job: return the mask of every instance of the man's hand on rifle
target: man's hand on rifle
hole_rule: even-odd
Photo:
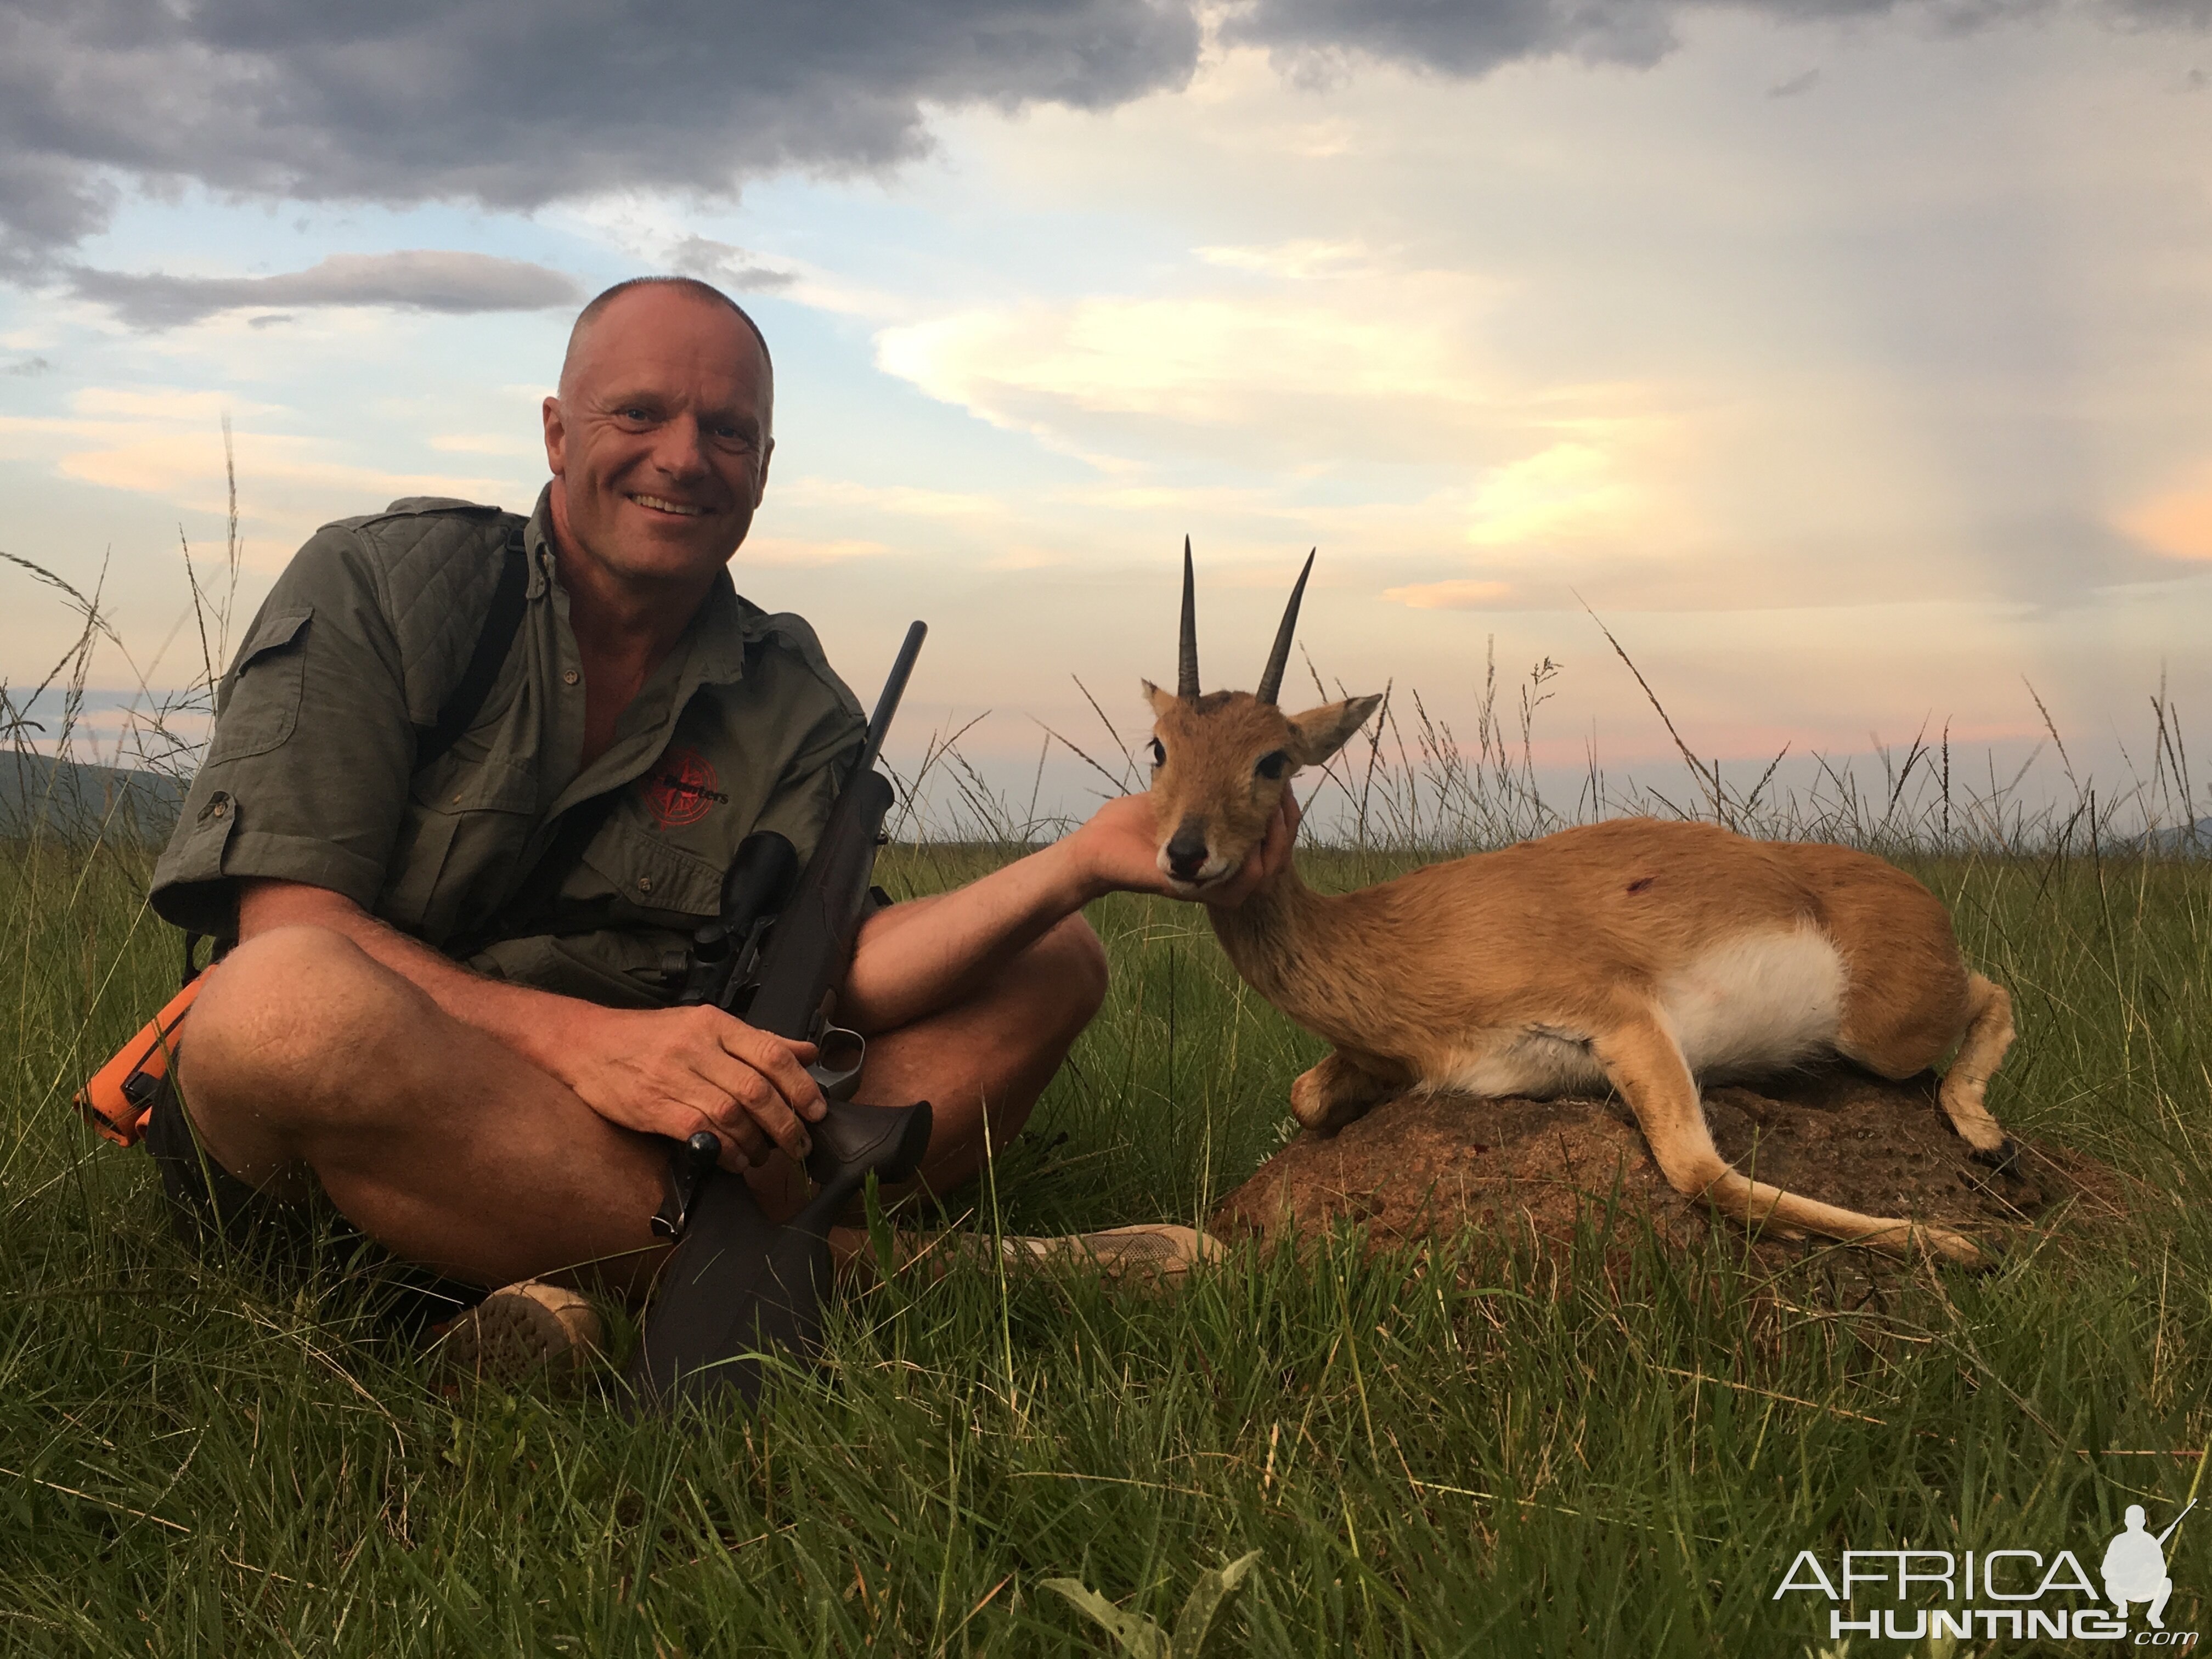
[[[600,1116],[620,1126],[681,1140],[705,1127],[723,1140],[725,1166],[734,1170],[767,1156],[771,1143],[801,1158],[811,1146],[805,1127],[826,1112],[818,1088],[803,1068],[815,1058],[814,1046],[770,1036],[710,1006],[637,1010],[615,1009],[483,977],[369,916],[351,901],[333,892],[295,883],[259,879],[242,884],[240,925],[241,940],[286,926],[309,925],[336,931],[430,996],[448,1014],[495,1036],[565,1084]]]
[[[704,1127],[723,1139],[723,1167],[735,1171],[767,1157],[771,1143],[799,1161],[811,1149],[806,1126],[826,1110],[818,1088],[804,1067],[816,1057],[814,1044],[792,1042],[757,1030],[712,1006],[627,1011],[578,1004],[577,1017],[556,1074],[600,1115],[625,1127],[681,1140]]]

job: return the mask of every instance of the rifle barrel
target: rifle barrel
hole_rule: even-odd
[[[2165,1531],[2157,1535],[2156,1541],[2162,1547],[2167,1539],[2177,1530],[2186,1516],[2196,1505],[2197,1500],[2191,1498],[2181,1512]]]
[[[927,631],[927,623],[918,619],[910,624],[867,726],[864,747],[855,769],[855,775],[873,769]]]

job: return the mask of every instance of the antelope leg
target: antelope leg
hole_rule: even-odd
[[[1980,1265],[1984,1257],[1972,1241],[1952,1231],[1898,1218],[1873,1217],[1808,1199],[1745,1176],[1723,1159],[1712,1140],[1693,1078],[1674,1039],[1653,1020],[1635,1021],[1599,1038],[1595,1048],[1611,1080],[1634,1113],[1663,1175],[1677,1193],[1704,1199],[1722,1212],[1755,1228],[1771,1222],[1905,1255],[1917,1244],[1960,1265]]]

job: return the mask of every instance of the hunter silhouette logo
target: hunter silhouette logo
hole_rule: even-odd
[[[2124,1620],[2131,1602],[2148,1602],[2147,1619],[2153,1630],[2163,1630],[2163,1613],[2174,1585],[2166,1574],[2163,1547],[2196,1504],[2193,1498],[2166,1529],[2154,1537],[2145,1530],[2146,1512],[2142,1505],[2129,1505],[2124,1513],[2125,1529],[2112,1540],[2102,1559],[2101,1574],[2107,1595]]]
[[[641,781],[645,799],[657,825],[663,829],[680,828],[700,821],[715,804],[727,805],[729,796],[717,788],[718,778],[713,767],[696,749],[672,747]]]

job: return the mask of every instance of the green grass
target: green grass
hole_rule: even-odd
[[[149,1163],[95,1141],[68,1110],[67,1094],[173,984],[174,936],[142,914],[143,859],[5,849],[0,1051],[0,1650],[28,1654],[997,1654],[1107,1652],[1108,1637],[1043,1582],[1070,1577],[1168,1627],[1200,1575],[1251,1550],[1261,1557],[1215,1627],[1212,1653],[1796,1655],[1826,1644],[1826,1602],[1769,1598],[1796,1551],[1887,1547],[2073,1548],[2091,1566],[2131,1500],[2162,1526],[2197,1471],[2193,1459],[2108,1455],[2203,1446],[2212,1357],[2207,1038],[2212,989],[2212,871],[2090,860],[1935,862],[1917,870],[1952,902],[1971,957],[2013,987],[2022,1036],[1991,1103],[2014,1130],[2094,1152],[2143,1184],[2132,1220],[2075,1229],[1983,1276],[1923,1277],[1868,1310],[1823,1300],[1811,1269],[1766,1283],[1725,1242],[1686,1258],[1600,1214],[1571,1258],[1546,1266],[1482,1237],[1431,1258],[1366,1259],[1341,1239],[1301,1263],[1246,1254],[1170,1301],[1113,1296],[1077,1276],[1000,1279],[981,1270],[878,1288],[838,1311],[824,1376],[778,1385],[759,1416],[632,1426],[609,1386],[576,1398],[441,1392],[421,1352],[377,1327],[361,1285],[271,1289],[243,1267],[200,1264],[167,1236]],[[1094,910],[1115,963],[1111,1001],[994,1177],[1002,1224],[1023,1231],[1200,1215],[1279,1140],[1288,1083],[1319,1047],[1238,987],[1200,918],[1177,905],[1121,899]],[[2171,1628],[2201,1628],[2212,1561],[2200,1515],[2173,1544]],[[896,890],[925,890],[983,866],[988,852],[935,849],[885,860]],[[1377,871],[1322,857],[1322,883]]]

